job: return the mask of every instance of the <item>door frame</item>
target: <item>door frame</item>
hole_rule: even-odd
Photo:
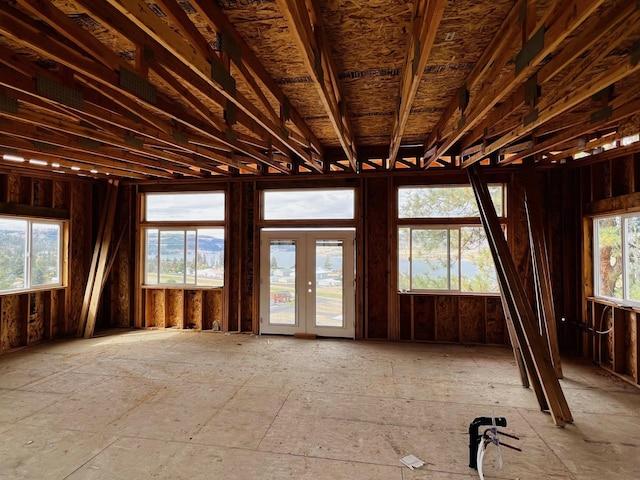
[[[260,230],[259,303],[259,333],[292,335],[296,333],[313,334],[320,336],[346,338],[355,338],[355,312],[356,302],[355,293],[356,275],[355,228],[323,228],[321,229],[264,229]],[[313,284],[308,286],[309,276],[307,271],[313,263],[317,269],[315,254],[315,241],[324,240],[343,240],[343,277],[342,288],[343,298],[342,313],[344,321],[342,327],[315,326],[315,311],[315,269],[313,269]],[[273,239],[292,240],[297,241],[295,265],[296,269],[295,285],[296,293],[296,301],[295,324],[289,325],[268,324],[270,309],[270,269],[271,265],[270,246]],[[313,300],[309,300],[308,293],[313,293]],[[301,255],[305,256],[306,260],[302,262]],[[348,272],[353,276],[347,279]]]

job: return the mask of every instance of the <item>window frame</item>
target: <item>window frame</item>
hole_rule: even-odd
[[[140,220],[140,269],[140,283],[143,288],[168,288],[194,289],[223,288],[227,282],[227,239],[228,235],[226,219],[228,215],[228,194],[226,190],[215,189],[213,190],[178,191],[163,192],[151,191],[141,193]],[[180,194],[187,195],[192,194],[196,195],[205,193],[222,194],[224,199],[224,218],[217,220],[147,220],[147,206],[146,201],[147,195],[159,196],[164,195],[168,196]],[[208,285],[198,284],[198,230],[221,230],[223,235],[223,250],[222,279],[219,285]],[[179,283],[160,283],[160,244],[161,232],[184,232],[184,262],[183,281]],[[147,247],[149,230],[157,230],[158,245],[156,271],[158,283],[147,283],[148,261],[148,252]],[[191,231],[195,234],[194,247],[195,266],[193,275],[194,283],[185,283],[190,276],[187,269],[188,253],[188,235]]]
[[[357,207],[358,195],[357,188],[349,186],[323,187],[304,187],[294,186],[290,188],[263,188],[260,192],[261,202],[260,215],[259,224],[270,225],[280,224],[293,225],[299,224],[301,225],[322,224],[344,226],[351,226],[356,222],[357,214]],[[287,217],[270,217],[266,211],[268,207],[267,202],[269,193],[322,192],[334,192],[338,190],[351,192],[353,204],[351,205],[352,211],[352,217],[338,217],[334,218],[328,217],[319,217],[311,215],[307,218]]]
[[[594,297],[600,299],[620,304],[636,307],[640,307],[640,300],[634,300],[630,298],[629,263],[629,251],[627,239],[627,219],[632,218],[640,218],[640,211],[622,213],[612,213],[600,215],[592,217],[592,251],[593,279],[593,293]],[[620,272],[622,297],[608,296],[601,293],[601,284],[600,280],[601,268],[599,243],[600,237],[600,231],[598,224],[600,220],[620,218],[620,226],[621,264],[622,271]]]
[[[15,288],[4,289],[0,289],[0,296],[5,295],[42,291],[53,290],[66,287],[66,272],[67,262],[66,258],[67,246],[67,238],[68,220],[24,216],[0,215],[0,219],[23,221],[27,222],[24,263],[24,286]],[[59,231],[57,248],[58,258],[57,264],[58,276],[58,281],[54,283],[49,283],[33,286],[33,270],[35,263],[33,256],[34,252],[33,243],[33,225],[57,225]]]
[[[463,290],[462,281],[462,256],[461,245],[463,228],[475,227],[484,228],[480,216],[474,217],[416,217],[400,216],[400,191],[404,188],[420,189],[437,188],[472,188],[467,184],[442,184],[420,185],[408,184],[396,186],[396,205],[396,240],[398,240],[400,229],[409,229],[408,235],[410,239],[414,230],[419,229],[432,229],[449,230],[448,238],[451,238],[451,230],[456,230],[458,234],[457,245],[457,289],[443,289],[413,288],[412,275],[412,264],[413,260],[411,251],[412,245],[410,241],[408,255],[409,289],[401,289],[400,246],[398,241],[396,251],[396,277],[398,293],[408,293],[446,295],[496,295],[500,294],[499,287],[494,291],[469,291]],[[492,187],[497,186],[501,187],[502,215],[498,212],[498,218],[506,238],[507,233],[508,213],[507,197],[508,193],[507,184],[503,182],[493,182],[488,185]],[[447,273],[449,287],[451,287],[451,270]],[[450,250],[452,246],[450,240],[447,245]],[[451,260],[451,251],[447,255]]]

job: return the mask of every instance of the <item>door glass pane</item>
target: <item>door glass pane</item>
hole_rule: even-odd
[[[342,240],[316,240],[315,253],[316,267],[315,290],[316,294],[315,301],[315,325],[319,327],[343,327],[343,254],[344,246]]]
[[[270,256],[269,295],[270,300],[269,315],[269,323],[280,325],[296,325],[296,287],[295,283],[296,275],[296,240],[270,240]]]

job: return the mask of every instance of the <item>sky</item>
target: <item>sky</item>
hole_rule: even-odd
[[[295,219],[354,219],[354,189],[333,189],[329,190],[311,189],[303,190],[265,190],[265,219],[272,220]],[[155,221],[224,220],[224,193],[218,192],[201,192],[203,193],[147,194],[147,221]]]

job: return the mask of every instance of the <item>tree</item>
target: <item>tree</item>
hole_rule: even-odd
[[[621,223],[620,217],[610,217],[597,220],[598,236],[600,279],[600,294],[607,297],[622,298],[622,293],[621,289],[622,283],[622,246]]]
[[[482,226],[448,226],[411,228],[411,248],[412,288],[437,289],[460,288],[464,291],[496,291],[498,287],[493,261]],[[400,189],[399,198],[399,218],[467,218],[479,216],[477,205],[473,191],[469,186],[429,187]],[[401,228],[399,232],[399,260],[407,258],[408,248],[408,228]],[[502,212],[502,194],[503,190],[501,186],[490,186],[490,192],[498,213]],[[409,288],[408,272],[401,272],[399,279],[399,288]],[[450,288],[447,281],[449,277],[451,284]],[[457,276],[460,268],[460,278]]]

